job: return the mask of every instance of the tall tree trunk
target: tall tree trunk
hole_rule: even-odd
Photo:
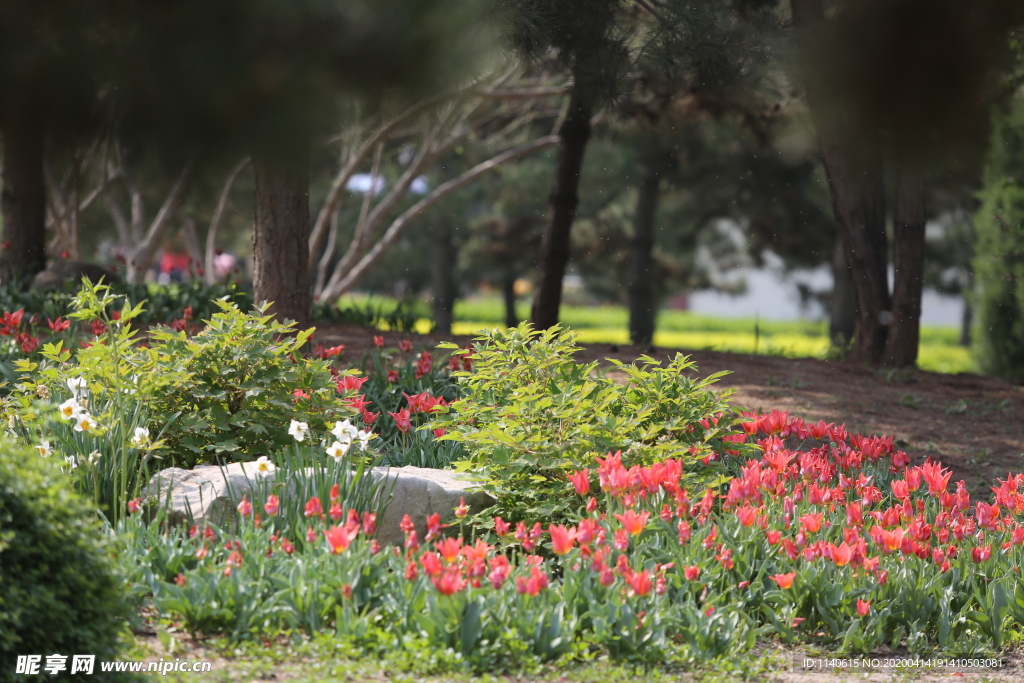
[[[657,307],[652,282],[653,252],[656,215],[661,178],[664,162],[654,154],[645,159],[644,175],[639,188],[634,224],[634,234],[631,242],[628,290],[629,320],[630,337],[633,344],[650,345],[653,339]]]
[[[570,99],[568,114],[559,131],[559,146],[552,192],[549,197],[547,220],[542,237],[537,284],[531,318],[536,329],[546,329],[558,324],[563,280],[569,256],[571,230],[578,202],[579,179],[583,158],[590,133],[591,105],[574,91]]]
[[[857,308],[857,320],[850,360],[855,362],[880,363],[883,359],[888,329],[892,316],[887,277],[887,240],[885,230],[884,185],[881,156],[875,139],[860,138],[854,141],[848,122],[828,114],[826,104],[819,99],[816,83],[807,82],[807,99],[818,133],[821,153],[829,183],[834,208],[848,265],[852,276]],[[804,31],[822,27],[824,19],[822,0],[790,0],[795,25]]]
[[[968,279],[968,284],[963,293],[963,304],[964,306],[961,321],[961,330],[959,344],[964,347],[970,347],[972,343],[973,307],[971,299],[972,298],[974,281],[973,272],[969,272]]]
[[[880,157],[870,152],[854,152],[846,145],[826,141],[822,135],[822,153],[832,195],[834,210],[840,226],[844,251],[852,278],[857,308],[857,319],[850,359],[855,362],[877,363],[881,361],[885,348],[888,327],[892,319],[891,304],[887,275],[887,239],[885,229],[884,190]]]
[[[308,169],[302,164],[287,166],[254,156],[253,165],[255,179],[256,201],[253,240],[254,266],[254,297],[256,302],[273,301],[271,311],[277,318],[295,320],[300,327],[307,327],[311,302],[308,243],[310,230],[309,187]]]
[[[846,260],[843,246],[841,241],[837,241],[832,258],[831,265],[834,281],[830,310],[830,339],[833,346],[845,351],[853,339],[855,331],[857,311],[852,278]]]
[[[922,172],[915,168],[901,167],[897,170],[895,182],[894,227],[894,264],[895,272],[892,303],[892,323],[888,333],[884,358],[885,364],[895,367],[911,366],[916,364],[920,337],[920,323],[924,272],[926,215],[925,206],[925,180]]]
[[[35,275],[45,268],[45,228],[46,202],[43,160],[45,130],[40,120],[24,108],[12,107],[0,113],[0,133],[3,139],[3,184],[1,204],[3,227],[2,239],[3,248],[0,252],[0,283],[7,284],[18,281],[27,286]]]
[[[506,268],[503,273],[502,280],[502,291],[505,314],[505,325],[509,328],[515,328],[519,323],[516,309],[517,297],[515,289],[516,277],[516,273],[514,269],[510,268]]]
[[[453,319],[453,308],[456,296],[455,267],[455,252],[451,223],[443,218],[436,224],[432,248],[433,254],[432,275],[433,295],[434,331],[439,334],[450,335]]]

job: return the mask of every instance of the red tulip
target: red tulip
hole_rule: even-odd
[[[278,495],[270,494],[267,499],[264,506],[265,512],[270,516],[276,516],[279,512],[279,500]]]
[[[783,574],[778,574],[768,577],[776,582],[781,589],[789,589],[793,583],[796,575],[795,571]]]
[[[435,547],[443,558],[450,564],[454,563],[457,560],[462,548],[462,539],[450,537],[435,543]]]
[[[348,524],[344,526],[335,526],[323,532],[329,544],[332,554],[338,554],[348,549],[352,541],[359,534],[359,528]]]
[[[569,478],[573,485],[576,493],[581,496],[585,496],[590,492],[589,469],[582,469],[584,470],[577,471],[569,475]]]
[[[561,556],[570,552],[573,548],[576,536],[576,530],[567,528],[559,525],[549,525],[549,533],[551,537],[553,552],[557,555]]]
[[[433,552],[426,552],[420,557],[420,562],[427,574],[433,577],[437,576],[442,572],[443,568],[439,556]]]
[[[650,578],[650,572],[646,570],[641,572],[635,573],[630,570],[626,573],[624,577],[627,583],[635,594],[642,597],[648,595],[652,589],[652,584]]]
[[[400,432],[406,433],[410,431],[412,427],[410,417],[411,419],[411,412],[407,409],[404,408],[396,412],[387,411],[394,419],[397,427]]]
[[[432,582],[440,593],[444,595],[449,596],[462,590],[466,586],[466,582],[457,568],[451,568],[439,576],[432,577]]]
[[[625,531],[631,535],[637,535],[643,531],[651,513],[645,512],[638,514],[632,510],[628,510],[623,514],[614,514],[615,518],[621,522]]]
[[[323,515],[323,508],[320,499],[317,497],[312,497],[306,502],[304,516],[307,517],[314,517]]]

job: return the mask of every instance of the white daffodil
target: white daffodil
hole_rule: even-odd
[[[76,400],[81,396],[85,396],[88,392],[86,379],[81,377],[79,378],[70,378],[65,382]]]
[[[137,427],[134,431],[134,435],[130,440],[130,446],[136,448],[140,448],[149,442],[150,438],[150,434],[148,429],[143,427]]]
[[[371,432],[363,430],[358,430],[357,437],[360,443],[361,450],[366,450],[370,439],[376,436]]]
[[[66,419],[73,419],[83,411],[82,407],[74,397],[66,401],[59,406],[62,416]]]
[[[73,455],[70,456],[65,456],[65,459],[68,463],[70,469],[78,468],[77,458]]]
[[[102,455],[98,450],[94,450],[86,457],[91,466],[96,464],[102,456]]]
[[[300,442],[304,441],[309,432],[308,423],[292,420],[288,431],[289,435],[293,436],[295,440]]]
[[[339,441],[351,443],[358,435],[358,429],[347,419],[342,422],[337,422],[331,432]]]
[[[351,444],[350,442],[346,442],[334,441],[331,445],[326,448],[327,454],[335,459],[336,462],[340,462],[347,452]]]
[[[95,432],[98,426],[95,420],[86,411],[75,415],[76,423],[73,429],[76,431],[90,433]]]
[[[44,439],[36,448],[40,455],[44,457],[47,457],[51,455],[53,451],[50,442]]]
[[[276,469],[276,465],[265,455],[260,457],[254,462],[258,476],[266,477],[273,474]]]

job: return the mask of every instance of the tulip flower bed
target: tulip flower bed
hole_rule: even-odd
[[[813,644],[834,652],[869,653],[883,646],[966,655],[994,651],[1019,643],[1024,632],[1024,585],[1019,574],[1024,545],[1024,475],[1007,475],[988,502],[976,502],[937,462],[913,463],[886,437],[849,434],[841,424],[807,424],[778,411],[763,415],[739,414],[704,381],[686,379],[684,356],[662,367],[650,359],[619,368],[628,378],[623,385],[572,361],[572,337],[553,330],[537,336],[526,327],[485,336],[472,351],[455,348],[443,363],[405,343],[392,350],[380,339],[361,374],[334,367],[342,348],[317,348],[303,358],[305,336],[221,301],[207,328],[152,331],[147,347],[137,343],[129,326],[142,307],[114,306],[99,286],[80,292],[70,317],[98,327],[83,345],[46,344],[18,364],[20,385],[4,406],[12,431],[42,457],[63,458],[78,490],[93,499],[117,534],[117,557],[135,605],[196,635],[223,635],[235,642],[283,633],[334,633],[359,653],[439,651],[445,661],[477,671],[514,670],[557,659],[581,660],[596,656],[643,662],[719,662],[764,641]],[[383,548],[373,536],[384,499],[365,471],[378,463],[451,465],[477,478],[498,500],[489,513],[471,517],[461,506],[448,517],[403,521],[404,546]],[[225,526],[170,527],[157,501],[139,500],[148,476],[163,465],[255,459],[258,472],[278,471],[237,502],[237,517]],[[428,529],[421,539],[412,523],[423,521]]]
[[[372,538],[375,518],[350,509],[326,513],[318,501],[308,501],[303,524],[284,524],[274,513],[277,500],[253,500],[234,529],[163,530],[134,516],[126,521],[124,540],[136,592],[150,595],[154,608],[194,632],[237,637],[281,630],[334,631],[366,652],[382,652],[417,642],[457,653],[475,669],[491,671],[593,650],[617,657],[650,661],[708,660],[749,650],[759,638],[816,643],[837,652],[870,652],[882,645],[969,655],[996,650],[1019,640],[1024,623],[1024,587],[1019,574],[1024,545],[1024,475],[1010,476],[993,488],[993,501],[972,503],[967,491],[935,462],[911,466],[889,439],[848,434],[842,426],[805,423],[778,412],[740,418],[745,441],[760,448],[760,457],[722,456],[738,475],[703,490],[689,491],[679,485],[687,465],[677,460],[627,467],[620,452],[599,459],[595,468],[576,471],[564,482],[565,495],[576,499],[573,523],[561,525],[492,520],[494,532],[481,536],[466,518],[447,528],[434,516],[421,540],[407,519],[404,548],[380,547]]]

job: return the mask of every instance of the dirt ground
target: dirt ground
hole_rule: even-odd
[[[720,390],[731,389],[734,405],[766,412],[779,408],[806,420],[844,423],[850,431],[894,436],[898,448],[908,452],[914,464],[933,457],[954,470],[953,480],[964,479],[975,496],[986,496],[995,479],[1024,470],[1024,387],[995,378],[965,373],[950,375],[916,370],[906,371],[882,370],[841,362],[707,351],[697,351],[598,344],[584,348],[577,356],[582,363],[611,357],[628,363],[643,354],[665,360],[680,352],[690,356],[700,377],[725,370],[731,373],[716,383]],[[372,346],[373,330],[345,325],[320,324],[313,339],[329,346],[345,344],[345,358],[357,363]],[[465,347],[473,338],[384,332],[387,344],[394,347],[400,339],[410,339],[416,348],[433,348],[441,341],[453,341]]]

